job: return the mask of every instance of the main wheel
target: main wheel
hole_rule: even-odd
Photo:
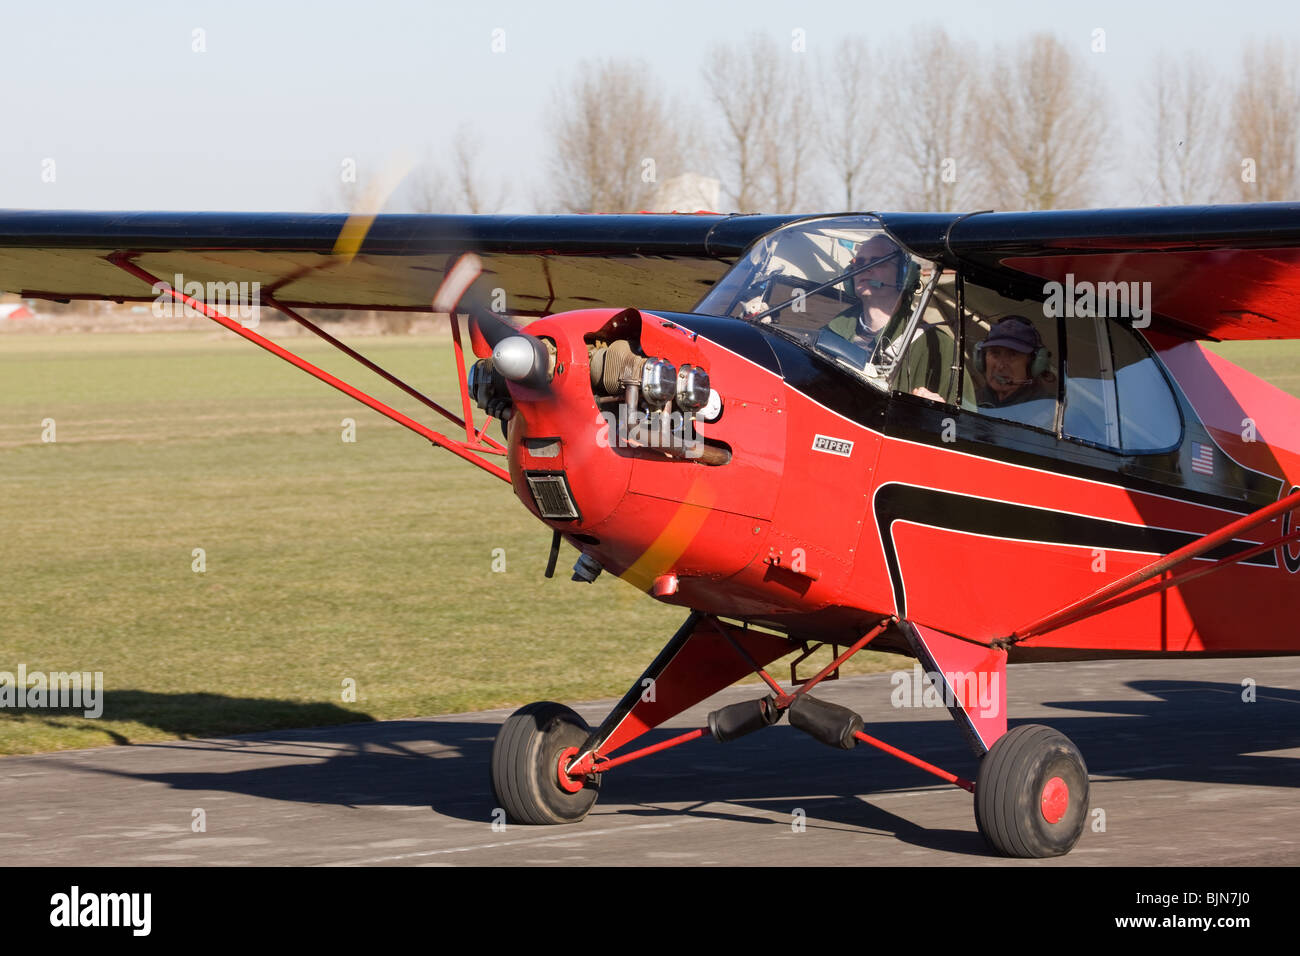
[[[1069,738],[1044,725],[1022,725],[1011,730],[997,740],[981,762],[975,790],[975,816],[980,833],[994,850],[1006,856],[1033,858],[1057,856],[1067,853],[1079,839],[1086,821],[1089,795],[1088,774],[1081,754]]]
[[[573,758],[589,734],[588,724],[576,713],[564,705],[549,701],[530,704],[518,710],[505,721],[496,737],[491,760],[491,782],[497,805],[505,810],[512,823],[537,825],[579,822],[595,803],[600,787],[600,774],[591,774],[579,782],[562,775],[562,765]]]

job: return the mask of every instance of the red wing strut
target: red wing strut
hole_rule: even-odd
[[[272,306],[423,403],[466,430],[466,441],[451,439],[421,424],[255,332],[211,307],[173,288],[134,263],[129,255],[118,253],[107,257],[111,263],[155,288],[162,287],[171,296],[221,325],[427,439],[437,446],[444,448],[506,482],[511,481],[507,470],[482,458],[481,454],[501,455],[506,451],[500,444],[474,431],[472,419],[463,420],[371,362],[292,310],[271,299]],[[468,394],[462,369],[461,387],[468,411]],[[458,336],[456,340],[458,359],[460,350]]]
[[[1222,559],[1207,567],[1198,568],[1154,583],[1145,588],[1139,586],[1219,546],[1232,541],[1237,534],[1259,526],[1300,505],[1300,491],[1296,491],[1197,540],[1104,587],[1069,606],[1016,629],[1006,638],[992,643],[996,647],[1005,647],[1114,608],[1142,596],[1176,586],[1274,548],[1300,539],[1300,528]]]

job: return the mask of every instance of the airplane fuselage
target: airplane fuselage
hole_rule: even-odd
[[[577,518],[542,518],[604,569],[669,603],[777,628],[792,637],[849,643],[890,614],[980,641],[995,640],[1288,493],[1300,472],[1288,421],[1300,421],[1300,403],[1191,343],[1150,338],[1178,387],[1184,430],[1179,448],[1156,455],[1128,456],[927,400],[873,388],[783,337],[742,320],[672,313],[641,313],[638,329],[609,330],[619,310],[595,309],[556,315],[529,325],[529,332],[555,342],[556,375],[547,394],[511,387],[516,411],[509,430],[509,467],[515,492],[534,514],[543,515],[531,478],[565,482]],[[1284,545],[1192,581],[1032,638],[1011,648],[1011,661],[1163,654],[1300,653],[1286,611],[1300,572],[1300,557]],[[629,335],[643,354],[704,368],[723,402],[720,416],[691,424],[712,454],[692,460],[621,439],[609,396],[595,395],[589,374],[589,343],[612,335]],[[1206,565],[1252,543],[1276,538],[1287,519],[1279,517],[1193,563]],[[1233,433],[1226,426],[1241,418],[1255,423]]]

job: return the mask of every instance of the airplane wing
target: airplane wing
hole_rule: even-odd
[[[691,307],[753,239],[799,217],[691,215],[448,216],[386,215],[362,219],[336,215],[261,213],[147,213],[0,211],[0,289],[30,297],[151,301],[158,296],[107,258],[127,252],[138,267],[169,282],[178,274],[197,282],[260,282],[262,291],[288,306],[426,311],[451,257],[472,250],[483,258],[488,281],[504,290],[511,315],[536,315],[593,305],[624,305],[680,311]],[[1028,286],[1124,283],[1151,312],[1153,330],[1195,340],[1300,338],[1300,203],[1250,205],[962,214],[881,214],[890,230],[920,255],[965,267],[988,282]],[[349,249],[349,231],[360,241]]]
[[[532,316],[595,305],[630,305],[681,311],[697,301],[753,239],[796,217],[699,215],[487,216],[384,215],[373,217],[263,213],[76,212],[0,210],[0,290],[35,298],[151,301],[158,297],[148,284],[114,264],[109,256],[127,256],[136,267],[171,284],[179,274],[188,282],[259,282],[261,292],[290,307],[427,311],[450,261],[464,252],[476,252],[484,261],[486,286],[505,290],[504,312]]]
[[[1300,338],[1300,203],[1000,213],[966,215],[882,215],[888,228],[920,255],[964,266],[991,284],[1017,284],[1042,292],[1047,282],[1060,283],[1062,293],[1104,283],[1124,283],[1128,288],[1108,287],[1101,291],[1110,298],[1126,294],[1132,311],[1134,293],[1150,311],[1150,329],[1186,339],[1238,340]]]
[[[489,459],[505,455],[505,447],[475,425],[458,323],[450,325],[460,376],[461,413],[448,409],[383,369],[294,310],[307,307],[432,311],[432,300],[455,263],[467,252],[477,254],[476,280],[495,311],[523,317],[603,304],[672,310],[690,309],[752,240],[795,217],[693,215],[538,216],[365,216],[274,214],[0,211],[0,290],[34,298],[172,302],[179,298],[235,333],[498,478],[509,482],[508,471]],[[456,438],[422,424],[351,384],[314,365],[222,311],[226,301],[273,306],[450,422]]]

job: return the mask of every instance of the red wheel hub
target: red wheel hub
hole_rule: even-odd
[[[563,790],[569,793],[576,793],[583,789],[584,781],[582,777],[574,777],[566,772],[566,766],[578,755],[579,747],[568,747],[561,751],[559,755],[557,765],[558,783]]]
[[[1041,813],[1048,823],[1054,824],[1060,821],[1068,809],[1070,796],[1068,786],[1060,776],[1054,776],[1044,785],[1041,796]]]

